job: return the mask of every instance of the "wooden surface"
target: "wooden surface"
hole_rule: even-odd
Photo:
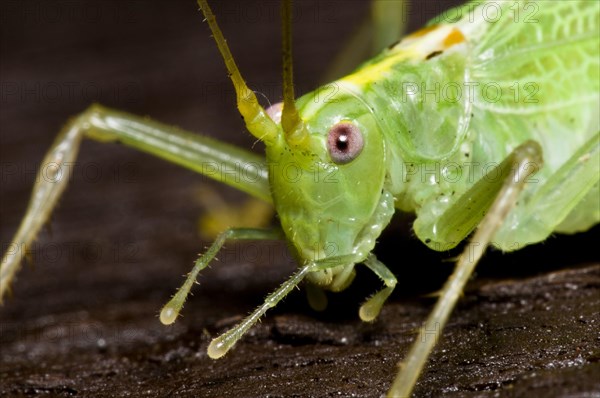
[[[203,210],[197,197],[199,188],[211,185],[233,204],[244,196],[182,169],[124,147],[85,142],[72,181],[49,228],[43,232],[32,251],[32,263],[19,273],[12,298],[0,309],[0,395],[91,396],[280,397],[377,396],[387,391],[397,362],[402,358],[434,301],[423,296],[439,288],[450,271],[452,253],[431,253],[410,234],[410,219],[400,216],[382,237],[376,253],[399,277],[399,286],[375,324],[360,323],[356,312],[363,299],[381,286],[373,276],[359,267],[358,279],[348,291],[331,297],[330,309],[319,315],[310,310],[298,290],[264,318],[222,361],[208,360],[205,351],[209,340],[244,316],[295,269],[281,242],[231,245],[202,277],[177,324],[166,328],[158,322],[157,313],[179,284],[198,253],[209,242],[199,239],[196,224]],[[95,101],[250,147],[254,144],[238,118],[224,68],[193,1],[159,2],[6,2],[1,3],[0,101],[0,242],[4,250],[24,213],[37,165],[64,121]],[[600,395],[600,273],[597,229],[571,237],[552,237],[547,242],[510,255],[489,252],[451,320],[416,390],[416,396],[481,397],[594,397]],[[223,3],[215,9],[241,68],[251,86],[277,101],[280,92],[279,25],[275,1]],[[315,87],[328,61],[364,14],[364,2],[303,2],[296,23],[296,71],[300,93]],[[427,17],[419,10],[411,22],[416,27]]]

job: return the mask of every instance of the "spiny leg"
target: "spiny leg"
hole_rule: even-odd
[[[0,263],[0,304],[5,294],[9,290],[11,282],[19,268],[21,261],[25,257],[30,245],[43,225],[49,218],[56,203],[66,187],[69,177],[64,170],[63,165],[72,163],[76,158],[80,143],[82,138],[79,125],[75,122],[62,131],[45,157],[40,168],[26,214]],[[43,169],[47,169],[44,176],[41,175]]]
[[[212,340],[208,348],[207,352],[209,356],[214,359],[218,359],[227,353],[244,334],[259,320],[261,316],[265,314],[268,309],[273,307],[280,301],[295,287],[302,281],[307,274],[317,269],[317,264],[310,263],[300,268],[290,279],[285,282],[274,292],[267,296],[263,304],[260,306],[240,323],[220,336]]]
[[[310,262],[301,267],[294,275],[286,281],[275,291],[266,297],[264,303],[257,308],[241,322],[226,332],[211,341],[207,351],[209,356],[214,359],[218,359],[227,353],[235,344],[266,312],[270,308],[274,307],[280,301],[310,273],[324,269],[332,268],[341,264],[347,264],[354,263],[356,259],[354,255],[349,255],[330,258],[315,262]]]
[[[162,309],[160,315],[160,321],[166,325],[173,323],[176,319],[180,312],[193,284],[197,279],[198,273],[209,265],[224,244],[226,240],[264,240],[279,239],[283,238],[281,231],[275,230],[267,230],[243,228],[231,228],[221,233],[215,240],[208,250],[197,259],[192,270],[188,275],[186,280],[169,302]]]
[[[433,310],[424,324],[420,329],[418,338],[413,344],[406,358],[400,365],[400,371],[387,395],[390,398],[409,397],[424,366],[426,361],[434,347],[437,339],[431,336],[432,331],[440,332],[444,327],[448,318],[480,258],[510,211],[515,205],[528,177],[538,169],[530,168],[531,162],[541,167],[542,162],[541,153],[541,147],[536,142],[528,141],[515,149],[503,164],[517,163],[517,171],[514,177],[509,173],[489,210],[481,222],[469,243],[459,258],[454,272],[450,277],[440,292],[440,296]],[[478,192],[474,192],[471,198],[474,203],[478,198]]]
[[[359,315],[362,320],[367,322],[373,321],[379,314],[383,305],[394,289],[397,283],[397,279],[389,269],[372,254],[371,253],[363,263],[376,274],[384,283],[387,286],[369,298],[359,309]]]
[[[84,137],[103,142],[119,142],[188,168],[229,185],[233,186],[267,202],[271,201],[266,165],[263,159],[256,155],[227,144],[191,133],[144,118],[113,110],[94,104],[84,112],[71,120],[60,133],[45,157],[38,173],[31,198],[24,218],[0,264],[0,302],[8,290],[24,256],[41,228],[50,216],[69,180],[65,166],[75,161],[81,141]]]

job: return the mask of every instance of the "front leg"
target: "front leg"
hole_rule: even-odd
[[[227,240],[267,240],[284,239],[282,231],[278,230],[267,230],[244,228],[230,228],[220,234],[206,252],[197,259],[192,270],[188,275],[184,283],[168,303],[162,309],[160,315],[160,321],[165,325],[172,324],[176,319],[180,312],[191,289],[192,285],[196,282],[199,272],[207,267],[223,246]]]
[[[22,260],[41,228],[46,223],[65,188],[70,177],[66,171],[75,162],[81,141],[84,137],[103,142],[118,142],[157,156],[195,171],[244,191],[267,202],[271,201],[267,175],[267,168],[263,159],[256,155],[227,144],[140,117],[102,107],[94,104],[84,112],[71,120],[63,129],[46,155],[40,168],[26,214],[0,263],[0,302],[9,288]]]
[[[304,279],[308,275],[313,272],[330,269],[345,264],[356,263],[356,255],[345,255],[337,257],[328,258],[318,261],[310,261],[306,263],[277,289],[266,297],[263,303],[239,323],[229,330],[218,337],[212,340],[207,349],[208,356],[214,359],[222,358],[241,338],[251,327],[255,325],[268,309],[272,308],[288,294],[291,290],[299,285]]]

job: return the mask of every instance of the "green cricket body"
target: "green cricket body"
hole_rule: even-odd
[[[546,3],[543,8],[528,8],[538,3],[523,3],[501,2],[502,16],[491,22],[481,17],[483,4],[479,2],[456,9],[452,15],[464,15],[454,23],[445,22],[443,16],[426,28],[408,37],[360,67],[352,74],[301,97],[296,104],[310,134],[309,144],[300,148],[288,145],[283,138],[267,148],[273,199],[285,233],[304,260],[319,260],[327,257],[353,254],[357,263],[363,260],[375,245],[375,240],[393,213],[393,209],[382,216],[381,209],[390,207],[417,213],[414,229],[418,237],[432,249],[441,250],[452,248],[469,234],[483,215],[451,231],[438,225],[439,218],[480,178],[505,178],[494,173],[494,168],[517,146],[527,140],[538,141],[543,149],[545,166],[536,171],[535,178],[523,194],[523,204],[542,187],[581,146],[599,132],[600,86],[599,3],[590,1]],[[579,206],[565,202],[562,214],[544,215],[544,207],[532,212],[522,205],[514,209],[493,243],[504,250],[513,250],[544,239],[552,232],[574,232],[586,229],[599,221],[599,209],[582,200]],[[327,142],[330,129],[339,122],[349,122],[358,127],[364,139],[363,151],[348,164],[336,164],[328,153]],[[586,194],[591,200],[598,195],[598,168],[588,175],[595,187]],[[320,276],[312,279],[325,285],[333,278]],[[345,268],[332,268],[333,276]],[[561,195],[557,191],[549,200]]]
[[[370,252],[396,210],[417,213],[413,227],[418,238],[435,251],[454,247],[476,229],[468,246],[457,260],[455,270],[439,293],[439,298],[389,390],[388,397],[409,396],[436,342],[426,334],[443,328],[473,270],[489,243],[507,252],[544,239],[554,232],[572,233],[588,229],[600,221],[599,195],[600,163],[600,1],[474,1],[436,18],[428,27],[409,36],[366,63],[351,74],[294,100],[291,54],[291,0],[282,1],[284,79],[284,106],[264,110],[244,81],[206,0],[198,0],[236,90],[238,108],[250,133],[266,144],[266,162],[250,152],[141,117],[94,105],[67,123],[42,161],[55,166],[55,180],[39,175],[25,216],[0,264],[0,302],[7,292],[25,254],[56,205],[68,182],[67,173],[59,173],[60,165],[75,161],[83,137],[103,142],[116,141],[163,158],[274,203],[283,231],[299,260],[299,269],[239,324],[212,340],[206,351],[212,359],[223,357],[258,320],[306,278],[310,305],[319,310],[326,306],[326,298],[315,286],[333,291],[342,290],[353,281],[355,264],[363,263],[386,284],[360,307],[359,315],[363,321],[373,321],[398,282],[392,272]],[[228,239],[281,239],[280,231],[229,227],[198,259],[185,281],[161,311],[160,322],[170,324],[176,320],[200,271],[206,268]],[[230,180],[203,167],[208,163],[228,170],[243,163],[248,178]]]

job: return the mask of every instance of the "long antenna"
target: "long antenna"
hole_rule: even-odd
[[[239,111],[243,117],[247,128],[252,135],[263,141],[268,145],[275,143],[279,135],[279,131],[278,127],[267,114],[265,110],[260,105],[253,91],[249,89],[241,75],[236,64],[224,37],[206,0],[197,0],[198,4],[202,11],[208,23],[219,50],[222,56],[235,90],[237,99],[237,106]]]
[[[308,132],[300,116],[295,105],[295,98],[293,82],[292,36],[292,11],[291,0],[283,0],[281,12],[282,20],[282,42],[283,64],[283,90],[284,102],[281,120],[282,127],[288,144],[292,146],[302,145],[308,137]]]

